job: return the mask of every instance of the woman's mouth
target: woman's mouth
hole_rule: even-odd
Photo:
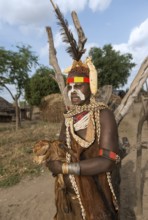
[[[71,101],[74,102],[76,102],[80,100],[80,98],[76,96],[72,97],[71,96]]]
[[[76,100],[80,98],[78,97],[71,97],[72,100]]]

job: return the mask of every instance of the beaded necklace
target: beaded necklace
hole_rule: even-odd
[[[64,115],[65,118],[69,118],[74,116],[75,115],[85,111],[94,111],[99,109],[100,110],[107,108],[109,107],[102,102],[96,102],[95,98],[93,96],[90,98],[90,102],[89,104],[85,104],[82,106],[75,105],[71,106],[71,109],[65,114]]]
[[[95,138],[95,132],[94,132],[94,136],[92,140],[89,142],[88,142],[85,140],[76,135],[74,131],[73,116],[82,112],[87,111],[89,112],[89,120],[92,120],[93,126],[94,131],[95,131],[95,121],[96,123],[96,128],[97,132],[98,140],[100,139],[100,111],[98,111],[98,107],[99,109],[99,110],[107,108],[107,106],[103,103],[97,103],[93,97],[91,97],[90,102],[90,104],[81,106],[74,106],[66,113],[68,114],[64,114],[65,119],[66,131],[66,140],[68,148],[71,149],[71,145],[70,132],[75,140],[79,143],[81,147],[86,148],[87,148],[94,142]],[[69,178],[71,182],[73,188],[77,196],[81,210],[83,220],[87,219],[86,218],[86,214],[80,195],[79,189],[77,185],[76,180],[74,175],[69,175]],[[68,153],[66,153],[66,159],[67,163],[70,163],[71,161],[71,155]]]
[[[85,111],[88,111],[89,113],[89,120],[92,120],[93,128],[94,132],[96,129],[96,131],[98,142],[99,144],[100,138],[100,134],[101,130],[100,123],[100,110],[102,110],[108,108],[108,106],[101,102],[96,102],[94,97],[91,97],[90,102],[90,104],[81,106],[72,106],[72,108],[65,114],[64,115],[65,119],[66,131],[66,140],[67,146],[70,150],[71,148],[71,143],[70,132],[78,144],[83,148],[87,148],[94,142],[95,138],[95,131],[92,140],[89,142],[81,138],[77,135],[76,135],[74,131],[74,127],[73,116],[74,116]],[[81,210],[83,220],[87,219],[86,218],[86,214],[80,195],[79,189],[76,182],[75,176],[70,174],[69,177],[70,180],[73,188],[77,196]],[[112,184],[111,179],[110,172],[107,172],[106,174],[110,189],[112,193],[114,200],[116,204],[115,206],[116,210],[118,210],[117,201]],[[66,159],[67,163],[70,163],[71,161],[71,155],[68,153],[66,153]]]

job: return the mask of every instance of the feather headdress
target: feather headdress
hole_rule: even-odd
[[[73,59],[74,60],[73,64],[64,71],[66,74],[66,72],[69,73],[72,69],[81,67],[81,71],[83,66],[85,70],[85,73],[87,68],[89,72],[90,82],[90,87],[92,94],[94,94],[95,95],[97,91],[97,72],[90,58],[87,58],[85,62],[83,63],[81,60],[82,55],[84,54],[86,50],[85,49],[84,47],[87,40],[78,20],[76,16],[77,16],[75,12],[72,12],[73,21],[78,33],[79,40],[77,44],[76,40],[74,38],[73,34],[69,28],[68,22],[64,17],[58,6],[54,4],[53,0],[50,0],[53,6],[58,20],[58,24],[60,27],[62,38],[64,43],[69,44],[68,48],[66,49],[67,51]],[[77,22],[75,21],[76,19],[77,21]]]
[[[58,24],[60,27],[60,29],[63,41],[64,42],[69,45],[67,49],[67,51],[73,59],[74,60],[79,61],[86,50],[84,48],[85,44],[87,40],[88,39],[84,37],[84,39],[81,45],[81,46],[78,44],[74,38],[73,34],[70,29],[68,23],[68,22],[64,17],[58,6],[54,4],[52,0],[50,0],[53,6],[56,13],[56,16],[58,20]],[[84,35],[84,32],[83,33]]]

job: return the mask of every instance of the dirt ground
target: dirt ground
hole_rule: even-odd
[[[42,175],[33,179],[28,178],[23,180],[18,184],[12,187],[5,189],[0,188],[0,220],[52,220],[55,212],[54,199],[54,179],[48,171],[49,170],[45,170]],[[136,141],[137,126],[138,122],[140,109],[138,104],[135,104],[134,109],[132,109],[124,119],[121,124],[119,128],[119,136],[122,137],[127,136],[131,145],[129,154],[124,158],[122,162],[121,175],[121,220],[136,220],[134,219],[148,220],[148,170],[147,149],[143,149],[143,153],[142,156],[143,160],[142,165],[141,175],[143,187],[142,193],[143,197],[143,216],[140,217],[136,216],[136,155],[136,151],[135,147]],[[147,122],[144,123],[142,139],[144,141],[148,141],[148,126]]]

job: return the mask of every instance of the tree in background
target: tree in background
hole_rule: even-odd
[[[135,66],[135,63],[132,62],[132,56],[130,53],[124,54],[120,54],[120,52],[119,51],[115,51],[109,43],[108,45],[104,45],[104,46],[101,50],[101,48],[94,47],[90,49],[89,54],[92,58],[93,63],[95,66],[97,70],[98,74],[98,78],[99,86],[108,85],[112,85],[114,89],[115,88],[118,88],[125,85],[130,74],[131,69]]]
[[[59,93],[59,89],[58,85],[54,79],[53,80],[54,73],[55,72],[51,69],[47,67],[43,66],[42,65],[30,79],[28,79],[28,83],[26,83],[25,90],[25,98],[30,105],[33,106],[40,106],[42,98],[48,95],[55,93]]]
[[[29,77],[29,72],[31,72],[33,66],[36,66],[38,63],[38,57],[34,55],[32,51],[30,46],[26,46],[22,45],[24,46],[16,46],[17,51],[5,50],[7,49],[1,47],[0,50],[0,86],[1,88],[5,88],[10,94],[12,98],[15,102],[16,116],[16,131],[20,125],[21,127],[19,110],[18,101],[24,90],[25,83],[26,83]],[[14,85],[16,90],[14,95],[10,88],[9,90],[9,85]]]

